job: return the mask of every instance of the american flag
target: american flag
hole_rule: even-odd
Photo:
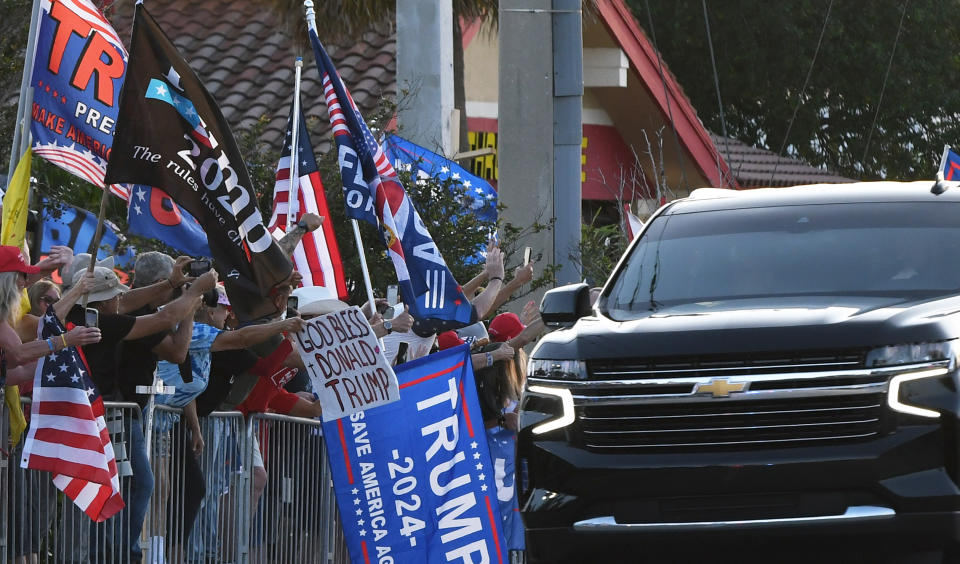
[[[341,258],[320,175],[302,113],[300,113],[298,131],[298,169],[297,204],[295,208],[295,224],[305,213],[313,213],[325,218],[321,228],[305,235],[293,254],[294,266],[303,277],[302,286],[325,286],[345,300],[348,296]],[[278,240],[288,230],[291,163],[293,110],[291,110],[282,155],[277,166],[272,215],[269,224],[270,231]]]
[[[118,473],[112,444],[106,427],[104,403],[89,375],[77,348],[69,347],[47,356],[38,362],[34,383],[30,427],[24,447],[21,467],[54,473],[53,483],[95,522],[102,522],[125,507],[120,494]],[[65,330],[51,307],[43,318],[39,331],[39,339],[51,338],[58,340]]]
[[[400,181],[394,168],[380,145],[373,137],[314,30],[310,30],[310,37],[322,82],[326,104],[337,148],[347,216],[356,219],[361,219],[377,227],[395,269],[404,303],[415,320],[413,331],[422,336],[466,326],[476,321],[476,312],[449,270],[439,250]]]

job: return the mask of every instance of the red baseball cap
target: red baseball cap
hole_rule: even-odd
[[[520,320],[517,314],[508,312],[497,315],[490,323],[488,330],[489,335],[494,342],[504,342],[517,336],[524,330],[525,326]]]
[[[453,330],[438,334],[437,340],[438,350],[445,350],[465,343],[465,341],[458,336]]]
[[[4,245],[0,247],[0,272],[19,272],[27,274],[34,274],[39,273],[41,269],[35,266],[28,265],[25,261],[19,247]]]

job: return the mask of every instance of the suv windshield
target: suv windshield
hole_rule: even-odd
[[[893,202],[802,205],[679,213],[657,216],[618,273],[605,307],[612,319],[632,318],[663,306],[744,298],[809,295],[860,295],[923,296],[955,293],[960,286],[960,202]]]

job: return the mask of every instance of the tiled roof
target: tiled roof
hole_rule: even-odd
[[[745,188],[787,186],[821,183],[844,183],[855,182],[855,180],[837,175],[830,171],[817,168],[799,160],[787,157],[779,157],[773,152],[750,146],[737,140],[711,134],[713,141],[741,186]]]
[[[328,151],[331,143],[330,129],[320,81],[312,53],[306,45],[295,47],[288,30],[277,15],[252,0],[149,0],[145,5],[215,98],[235,134],[264,116],[270,119],[260,139],[279,150],[293,97],[294,58],[299,53],[304,59],[301,86],[301,105],[311,129],[311,138],[317,153]],[[330,42],[324,45],[364,117],[373,116],[381,98],[396,99],[396,41],[391,24],[386,22],[353,41]],[[121,38],[129,38],[132,15],[132,2],[117,3],[116,13],[108,13]]]

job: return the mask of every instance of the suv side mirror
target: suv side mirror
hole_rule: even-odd
[[[540,305],[541,317],[545,325],[549,327],[563,327],[572,326],[579,318],[589,315],[592,310],[589,294],[589,286],[585,283],[578,283],[564,286],[547,291],[544,295]]]

